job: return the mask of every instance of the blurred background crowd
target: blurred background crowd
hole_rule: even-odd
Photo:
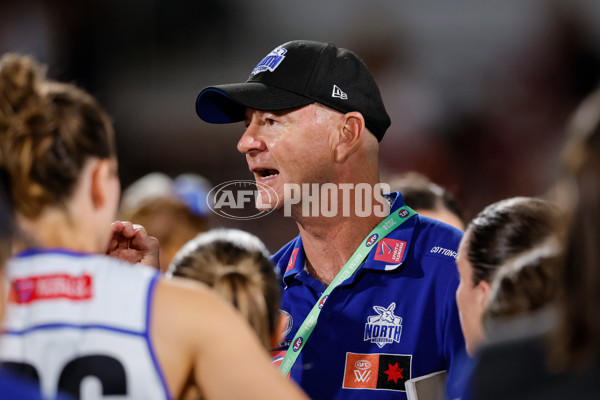
[[[518,195],[534,196],[546,193],[556,178],[558,153],[564,141],[566,120],[581,100],[597,86],[600,75],[600,5],[597,0],[483,0],[425,1],[355,0],[251,1],[217,0],[4,0],[0,1],[0,53],[12,51],[30,54],[49,66],[49,77],[78,84],[97,97],[116,123],[120,176],[124,188],[147,173],[158,171],[174,177],[183,173],[201,174],[213,185],[236,179],[252,179],[243,156],[235,149],[244,127],[240,124],[219,126],[204,123],[195,115],[194,102],[201,88],[213,84],[244,81],[256,63],[278,44],[295,39],[329,41],[354,51],[365,61],[378,82],[392,125],[381,144],[382,179],[407,171],[421,172],[456,195],[467,221],[491,202]],[[233,226],[257,234],[273,252],[297,234],[295,223],[274,213],[258,220],[232,221],[210,214],[210,226]]]

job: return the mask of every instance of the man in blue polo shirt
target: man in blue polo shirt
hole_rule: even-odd
[[[288,373],[313,399],[406,398],[405,381],[444,369],[450,372],[449,394],[452,399],[459,395],[454,380],[455,359],[464,348],[455,299],[458,282],[455,259],[461,231],[431,219],[419,216],[405,206],[399,193],[382,195],[379,185],[378,151],[380,142],[390,123],[377,86],[363,62],[353,53],[330,44],[308,41],[292,41],[277,47],[259,62],[245,83],[207,87],[200,93],[196,105],[198,115],[207,122],[222,123],[245,121],[246,128],[237,149],[244,154],[259,186],[257,206],[279,208],[297,221],[300,235],[281,249],[273,258],[282,274],[282,309],[290,318],[286,340],[280,349],[282,373]]]

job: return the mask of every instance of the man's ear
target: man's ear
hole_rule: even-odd
[[[108,188],[109,179],[111,174],[110,161],[106,159],[96,161],[92,169],[91,176],[90,194],[94,208],[100,208],[105,205]]]
[[[344,115],[340,123],[338,139],[335,148],[335,162],[344,162],[350,155],[356,151],[360,143],[360,140],[365,131],[365,124],[363,116],[358,112],[351,112]]]

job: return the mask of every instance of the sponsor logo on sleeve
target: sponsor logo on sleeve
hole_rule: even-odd
[[[387,308],[380,306],[375,306],[372,308],[376,311],[377,315],[369,316],[365,325],[364,340],[376,344],[382,349],[386,344],[395,343],[393,342],[399,343],[402,331],[402,318],[393,314],[396,306],[396,305],[393,301]]]
[[[450,257],[454,259],[456,259],[458,255],[456,251],[449,249],[441,247],[435,246],[430,250],[430,254],[443,256]]]
[[[90,275],[72,276],[65,274],[53,274],[55,275],[34,276],[18,279],[11,282],[10,288],[9,299],[12,303],[21,304],[26,304],[37,301],[59,299],[65,299],[74,301],[87,300],[92,298],[92,279]]]
[[[405,391],[405,382],[411,378],[411,371],[412,355],[380,354],[368,354],[352,353],[348,352],[346,355],[346,362],[344,372],[343,388],[350,389],[360,389],[383,390]]]

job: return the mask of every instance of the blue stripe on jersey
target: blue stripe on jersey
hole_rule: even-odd
[[[28,328],[21,330],[3,330],[2,333],[9,335],[22,335],[27,334],[34,331],[50,329],[93,329],[106,330],[124,334],[139,336],[145,336],[144,332],[138,332],[130,330],[105,325],[93,324],[88,324],[80,325],[76,324],[60,323],[56,323],[52,324],[44,324],[32,326]]]
[[[161,275],[158,271],[153,277],[149,285],[146,303],[146,319],[144,337],[146,341],[150,355],[164,390],[165,397],[170,400],[174,399],[170,395],[162,369],[159,364],[150,339],[151,332],[150,328],[151,324],[153,299],[154,290]]]
[[[29,248],[22,251],[15,255],[15,258],[23,258],[37,255],[42,254],[58,254],[77,257],[89,256],[93,254],[90,253],[78,252],[68,249],[62,248],[40,248],[32,247],[34,248]]]

